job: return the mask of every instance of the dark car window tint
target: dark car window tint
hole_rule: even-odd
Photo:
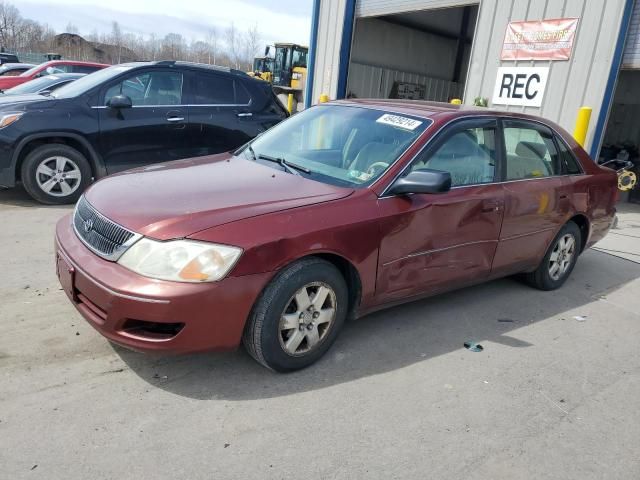
[[[92,66],[78,65],[74,65],[72,68],[72,72],[75,73],[91,73],[96,71],[100,69],[99,67]]]
[[[115,95],[125,95],[132,99],[132,105],[145,105],[149,106],[160,105],[180,105],[182,102],[182,91],[183,77],[181,73],[177,72],[155,71],[157,72],[147,72],[134,75],[111,87],[107,91],[104,98],[104,105]]]
[[[436,151],[424,157],[418,157],[412,166],[411,170],[430,169],[450,172],[453,186],[469,185],[487,183],[494,181],[496,164],[496,150],[495,146],[496,130],[493,126],[484,128],[470,128],[453,133]]]
[[[574,175],[583,173],[581,168],[578,162],[563,140],[562,140],[556,136],[556,141],[559,150],[559,154],[565,174]]]
[[[506,152],[507,180],[516,180],[540,178],[563,174],[556,150],[550,133],[545,132],[533,127],[529,128],[505,122],[504,132]]]
[[[251,101],[251,97],[248,91],[244,85],[242,81],[236,81],[235,85],[236,85],[236,103],[240,105],[248,105]]]
[[[234,99],[234,88],[233,79],[220,75],[196,75],[194,83],[194,104],[203,105],[228,105],[236,103]]]

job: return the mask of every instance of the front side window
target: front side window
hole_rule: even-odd
[[[254,140],[242,153],[247,159],[273,165],[273,161],[263,161],[259,157],[266,156],[272,159],[281,159],[301,166],[309,172],[300,173],[312,179],[340,186],[357,187],[369,185],[379,178],[424,131],[432,122],[428,119],[365,108],[335,105],[327,105],[310,108],[277,125]]]
[[[165,71],[146,71],[133,75],[110,87],[105,93],[103,104],[106,105],[111,98],[117,95],[127,95],[132,101],[132,106],[157,106],[178,105],[182,105],[182,91],[183,77],[182,73]]]
[[[493,182],[495,178],[496,166],[496,126],[457,129],[453,131],[434,152],[427,152],[419,156],[411,166],[411,170],[429,169],[450,172],[453,186],[460,186],[480,184]]]
[[[504,135],[506,154],[506,180],[514,180],[531,179],[548,177],[562,174],[562,170],[551,132],[535,126],[527,126],[519,122],[505,121],[504,126]]]

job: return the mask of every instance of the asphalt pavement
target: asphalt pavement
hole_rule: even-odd
[[[53,263],[53,229],[56,221],[72,208],[35,205],[21,190],[0,191],[0,435],[0,479],[282,479],[639,479],[640,469],[640,207],[623,205],[619,225],[598,247],[583,254],[567,285],[557,292],[538,292],[513,279],[500,280],[384,311],[348,324],[327,357],[307,370],[286,375],[272,373],[255,363],[242,349],[231,353],[170,357],[142,355],[111,345],[80,318],[58,286]],[[484,350],[474,353],[463,346],[465,342],[479,343]]]

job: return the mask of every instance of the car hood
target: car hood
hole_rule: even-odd
[[[0,94],[0,109],[4,111],[14,108],[20,108],[29,104],[39,103],[38,108],[42,106],[49,106],[56,100],[52,97],[49,97],[37,94],[22,94],[12,95]]]
[[[314,181],[228,154],[223,154],[153,165],[128,171],[105,178],[89,189],[85,195],[88,202],[106,217],[132,231],[160,240],[186,237],[200,231],[227,223],[288,209],[344,198],[353,193],[353,189],[337,187]]]

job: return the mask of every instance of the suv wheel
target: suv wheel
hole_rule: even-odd
[[[21,173],[22,182],[29,195],[39,202],[47,204],[62,204],[75,203],[91,180],[91,168],[85,156],[75,149],[63,144],[49,144],[37,148],[28,154],[23,163]]]
[[[252,357],[266,367],[281,372],[297,370],[311,365],[327,352],[336,338],[343,324],[347,314],[348,292],[346,282],[338,269],[330,263],[318,258],[308,258],[295,263],[281,271],[266,288],[256,304],[246,326],[243,341],[245,347]]]

